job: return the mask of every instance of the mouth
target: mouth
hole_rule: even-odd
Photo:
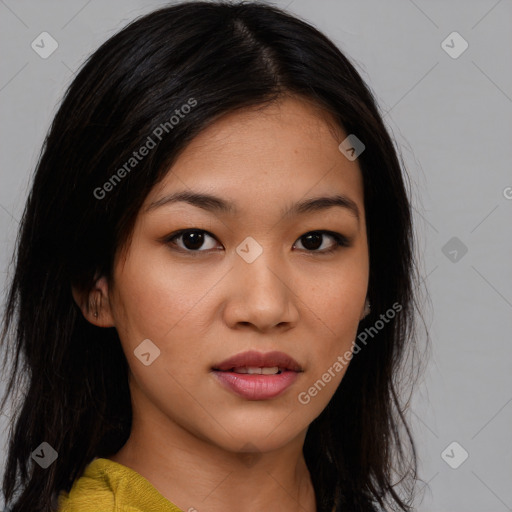
[[[281,352],[272,352],[265,354],[255,351],[251,351],[236,355],[211,368],[221,386],[248,400],[265,400],[279,396],[293,384],[303,370],[299,364],[290,356]]]
[[[271,367],[254,367],[234,367],[230,369],[226,370],[213,370],[216,371],[227,371],[240,374],[263,375],[273,375],[280,374],[288,370],[287,368]]]
[[[237,373],[254,374],[277,374],[287,371],[303,372],[303,368],[290,356],[282,352],[276,352],[262,353],[255,351],[248,351],[236,355],[212,367],[213,371],[228,371]]]

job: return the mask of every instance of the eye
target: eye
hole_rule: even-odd
[[[304,240],[305,250],[308,252],[323,254],[333,253],[341,247],[346,247],[350,246],[349,240],[344,236],[338,233],[323,230],[321,231],[311,231],[301,236],[298,240]],[[163,239],[167,243],[176,246],[179,250],[195,255],[194,253],[207,252],[213,250],[215,245],[211,241],[205,249],[203,245],[205,242],[205,237],[213,240],[217,240],[213,235],[204,230],[198,229],[181,230]],[[323,245],[322,238],[327,236],[334,240],[330,247],[318,250]],[[181,244],[175,241],[181,239]],[[203,250],[199,250],[202,246]]]
[[[299,240],[305,239],[305,249],[310,252],[316,252],[324,254],[328,254],[336,251],[341,247],[347,247],[350,245],[348,239],[344,236],[338,233],[322,230],[324,231],[314,231],[307,233],[299,238]],[[330,248],[319,250],[315,250],[323,245],[322,242],[322,237],[326,236],[326,235],[334,240],[334,244],[331,244]]]
[[[176,245],[187,252],[206,252],[197,250],[203,245],[205,240],[205,236],[214,239],[213,235],[210,234],[204,230],[196,229],[192,229],[190,230],[184,230],[172,235],[166,239],[166,242]],[[173,241],[178,240],[182,238],[183,239],[182,244],[183,242],[184,247],[183,247]],[[213,247],[206,247],[207,251]]]

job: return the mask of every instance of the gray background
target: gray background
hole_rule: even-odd
[[[512,4],[510,0],[455,1],[395,0],[389,1],[325,0],[287,0],[274,2],[311,22],[328,35],[347,54],[373,90],[413,182],[413,201],[422,275],[431,299],[431,307],[425,310],[433,350],[423,378],[413,397],[411,417],[421,462],[420,475],[427,484],[419,511],[501,512],[512,509],[512,340],[512,234],[511,230],[512,210]],[[22,1],[0,1],[0,32],[3,62],[0,79],[1,130],[0,203],[0,277],[4,289],[9,261],[30,179],[45,134],[66,86],[83,60],[105,40],[134,18],[166,3],[161,1],[124,0]],[[59,47],[48,59],[42,59],[30,45],[43,30],[57,40]],[[456,30],[470,45],[457,59],[449,56],[440,44]],[[462,447],[470,456],[455,470],[440,456],[454,440],[460,445],[446,452],[452,465],[460,461]],[[5,446],[6,432],[2,433],[0,446]],[[458,51],[460,42],[447,43]]]

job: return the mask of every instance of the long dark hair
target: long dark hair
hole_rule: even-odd
[[[46,137],[23,215],[14,258],[15,268],[7,298],[1,341],[6,351],[3,370],[9,367],[10,377],[0,410],[12,394],[16,414],[12,419],[3,486],[4,498],[13,511],[51,511],[57,492],[68,489],[94,457],[109,457],[121,448],[130,435],[131,411],[127,363],[115,328],[99,328],[86,321],[71,294],[72,285],[86,293],[100,274],[111,278],[115,254],[129,243],[136,215],[150,190],[162,179],[181,150],[205,127],[227,112],[246,107],[267,104],[290,92],[329,111],[348,134],[354,134],[366,145],[358,160],[362,171],[370,258],[369,296],[372,312],[360,323],[359,332],[379,331],[353,358],[340,385],[326,409],[310,424],[303,451],[313,481],[319,512],[371,510],[374,503],[397,510],[410,510],[417,476],[416,453],[400,392],[403,363],[416,342],[415,297],[417,274],[413,244],[411,207],[402,168],[371,91],[351,63],[329,39],[307,23],[271,5],[258,3],[186,2],[158,10],[136,20],[103,44],[86,62],[67,91]],[[44,469],[32,462],[31,453],[44,441],[58,452],[57,462]],[[131,170],[118,171],[151,136],[157,146]],[[400,311],[377,329],[375,323],[398,303]],[[170,119],[183,105],[195,105],[175,123]]]

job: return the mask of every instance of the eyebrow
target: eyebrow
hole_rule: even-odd
[[[188,191],[179,191],[163,197],[153,202],[146,209],[147,213],[157,208],[167,205],[179,202],[185,202],[210,212],[214,212],[237,215],[239,211],[235,203],[207,193],[203,193]],[[292,216],[313,212],[323,211],[333,207],[340,207],[346,209],[356,218],[359,224],[360,218],[360,213],[357,204],[350,198],[342,194],[319,197],[302,200],[281,211],[282,218],[288,218]]]

